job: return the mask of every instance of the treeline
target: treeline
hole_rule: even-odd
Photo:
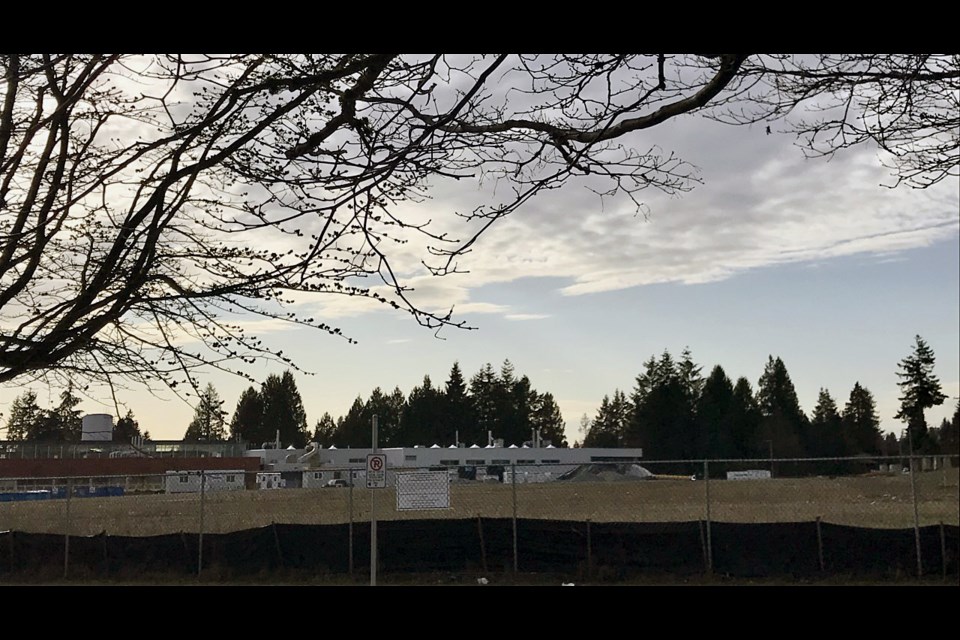
[[[184,439],[194,441],[219,441],[228,437],[258,447],[279,439],[282,444],[302,447],[311,440],[325,447],[371,447],[371,422],[374,415],[378,416],[378,443],[380,447],[450,445],[455,443],[487,445],[489,436],[517,445],[532,439],[535,430],[540,439],[559,447],[566,446],[565,423],[552,394],[537,392],[526,375],[517,376],[511,362],[507,359],[497,373],[489,362],[467,382],[457,362],[453,364],[444,386],[435,386],[428,375],[406,395],[398,386],[388,393],[377,387],[365,399],[358,395],[346,415],[335,420],[327,411],[315,424],[313,431],[309,431],[301,397],[291,372],[269,376],[259,390],[252,386],[242,392],[228,426],[222,402],[211,384],[204,391]]]
[[[958,410],[938,427],[927,428],[923,411],[946,400],[933,370],[934,358],[931,349],[918,335],[913,353],[899,363],[901,405],[897,417],[907,425],[901,436],[882,434],[873,394],[857,382],[850,391],[842,408],[828,390],[821,387],[816,405],[809,416],[803,411],[783,360],[770,356],[755,390],[744,376],[733,381],[719,364],[705,377],[687,348],[677,360],[667,351],[646,361],[629,394],[618,389],[603,398],[595,418],[581,417],[582,447],[641,447],[649,460],[674,460],[836,457],[930,453],[958,454]],[[563,417],[552,394],[537,392],[527,375],[518,375],[509,359],[497,371],[488,362],[467,381],[456,361],[443,384],[435,386],[428,375],[406,395],[398,386],[388,393],[376,387],[366,399],[358,395],[346,415],[335,419],[327,412],[311,428],[292,371],[269,375],[259,389],[251,386],[241,394],[231,418],[212,383],[201,390],[193,417],[182,439],[194,442],[239,441],[256,448],[279,439],[283,446],[303,447],[312,440],[326,447],[370,447],[372,415],[378,416],[379,446],[486,445],[490,436],[518,446],[537,437],[558,447],[568,446]],[[29,389],[13,402],[7,424],[7,440],[80,441],[81,415],[73,385],[68,385],[56,407],[44,409],[37,404],[37,394]],[[122,443],[142,435],[132,411],[115,424],[113,440]],[[824,465],[820,471],[843,471],[843,465]]]
[[[398,387],[388,394],[376,387],[365,401],[360,395],[354,401],[347,414],[335,422],[329,414],[325,414],[316,425],[314,439],[324,446],[351,447],[370,446],[372,415],[378,415],[378,442],[380,446],[448,445],[457,444],[485,446],[490,438],[502,439],[507,446],[532,441],[535,432],[540,441],[558,447],[566,447],[565,422],[552,394],[537,392],[526,375],[517,375],[511,362],[505,359],[498,373],[489,362],[466,382],[458,363],[454,361],[444,386],[435,386],[426,374],[421,384],[413,388],[406,398]]]
[[[619,389],[604,397],[595,418],[582,417],[583,447],[643,447],[645,459],[666,460],[844,457],[863,455],[897,455],[912,450],[925,453],[958,453],[958,410],[951,421],[944,420],[939,428],[928,429],[923,418],[923,409],[943,401],[936,378],[932,376],[932,354],[919,337],[917,351],[900,363],[901,414],[908,426],[902,443],[895,434],[882,435],[872,392],[855,382],[841,410],[829,390],[821,388],[813,412],[808,416],[800,406],[796,391],[783,360],[770,356],[755,390],[744,376],[733,382],[721,365],[716,365],[705,379],[701,373],[702,367],[694,362],[689,349],[685,349],[678,361],[667,351],[646,361],[629,395]],[[820,470],[842,471],[846,464],[823,463]]]
[[[59,394],[60,401],[54,408],[43,408],[39,406],[37,395],[33,390],[27,390],[13,401],[6,426],[7,440],[14,441],[76,442],[81,440],[82,426],[82,412],[76,408],[82,401],[76,394],[73,384],[69,382],[67,388]],[[143,437],[149,440],[149,432],[141,433],[138,423],[132,412],[128,411],[124,417],[118,419],[113,430],[113,442],[129,443],[134,437]]]
[[[490,436],[518,446],[534,437],[558,447],[566,447],[565,422],[552,394],[537,392],[527,375],[517,375],[511,362],[506,359],[498,372],[488,362],[467,382],[455,361],[443,386],[435,386],[428,375],[406,395],[398,387],[388,394],[376,387],[366,399],[358,395],[346,415],[335,420],[326,412],[310,431],[301,396],[291,371],[269,375],[259,389],[251,386],[241,394],[232,416],[224,408],[225,402],[211,383],[199,392],[194,414],[182,438],[187,442],[241,441],[254,448],[278,440],[285,446],[303,447],[312,440],[326,447],[369,447],[371,443],[371,418],[378,415],[378,443],[380,447],[463,444],[485,446]],[[80,403],[71,386],[61,396],[61,404],[49,411],[38,407],[36,393],[28,390],[14,401],[7,426],[8,440],[55,441],[63,442],[80,441],[82,413],[75,408]],[[114,441],[125,442],[142,434],[131,411],[115,425]]]

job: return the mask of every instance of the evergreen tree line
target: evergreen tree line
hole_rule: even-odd
[[[595,418],[581,418],[582,447],[642,447],[646,458],[654,460],[743,459],[895,455],[913,452],[958,454],[958,410],[938,427],[927,429],[923,411],[946,400],[933,371],[933,350],[917,335],[913,353],[899,363],[901,407],[896,417],[908,425],[901,437],[881,434],[873,393],[856,382],[842,410],[828,390],[821,387],[813,413],[808,417],[799,405],[797,394],[783,360],[770,356],[755,391],[744,376],[734,383],[719,364],[704,379],[688,348],[677,361],[668,351],[645,362],[629,396],[619,389],[603,398]],[[379,446],[486,445],[489,436],[517,446],[535,437],[559,447],[567,446],[563,418],[552,394],[536,392],[526,374],[518,377],[510,360],[505,360],[498,373],[489,362],[467,381],[455,361],[443,386],[434,386],[428,374],[406,397],[398,387],[388,394],[376,387],[366,400],[358,395],[346,415],[336,419],[324,412],[311,433],[292,371],[269,375],[259,389],[251,386],[242,393],[230,420],[215,386],[209,384],[203,389],[183,440],[194,442],[242,441],[255,448],[279,439],[282,444],[303,447],[309,441],[342,448],[371,446],[371,416],[378,416]],[[51,410],[39,407],[36,393],[28,389],[12,403],[7,424],[7,440],[79,442],[81,431],[80,401],[71,383]],[[143,433],[130,410],[114,427],[114,442],[127,442]],[[842,466],[821,465],[824,470],[842,470]]]
[[[535,431],[541,441],[559,447],[567,446],[564,421],[553,394],[536,392],[526,374],[518,377],[510,360],[505,360],[498,373],[488,362],[467,383],[457,361],[453,365],[443,386],[435,386],[428,375],[406,396],[398,387],[388,394],[377,387],[365,401],[360,395],[354,401],[347,414],[336,421],[326,412],[316,425],[313,439],[323,446],[350,447],[369,447],[371,442],[371,417],[378,415],[378,444],[383,447],[448,445],[457,444],[485,446],[490,438],[503,440],[506,445],[532,441]]]
[[[668,460],[844,457],[866,455],[896,455],[907,452],[907,446],[893,434],[882,435],[873,394],[858,382],[853,385],[842,411],[829,391],[823,387],[810,417],[801,409],[794,386],[782,358],[770,356],[755,391],[744,376],[733,382],[720,365],[716,365],[705,379],[701,374],[702,367],[694,362],[689,349],[685,349],[678,361],[667,351],[646,361],[629,396],[619,389],[604,397],[595,418],[582,417],[583,447],[644,447],[644,457],[653,460]],[[918,335],[914,353],[900,362],[901,409],[897,416],[908,424],[904,440],[911,439],[912,450],[919,453],[957,453],[957,411],[951,421],[944,420],[939,428],[927,429],[922,411],[945,400],[932,370],[934,361],[931,349]],[[842,471],[850,466],[839,463],[817,464],[817,471]]]
[[[378,415],[378,444],[382,447],[464,443],[486,446],[489,436],[517,445],[532,439],[535,431],[542,442],[560,447],[567,446],[564,421],[553,395],[536,391],[526,375],[518,376],[509,360],[505,360],[498,373],[489,362],[467,382],[455,361],[443,387],[435,387],[428,374],[406,397],[398,387],[388,394],[376,387],[366,400],[358,395],[346,415],[335,420],[326,412],[309,431],[306,414],[292,371],[269,375],[259,389],[251,386],[241,394],[231,419],[215,386],[209,383],[199,394],[193,417],[182,439],[187,442],[221,442],[231,439],[256,447],[279,440],[284,446],[304,447],[309,440],[327,447],[370,447],[372,415]],[[14,401],[7,425],[8,440],[80,441],[81,412],[75,409],[79,402],[71,386],[61,394],[61,404],[49,411],[38,407],[36,393],[29,389]],[[131,410],[115,426],[114,441],[127,442],[141,433]]]
[[[72,382],[59,395],[60,402],[54,407],[46,409],[39,406],[36,392],[28,390],[16,398],[10,406],[10,414],[6,424],[7,440],[14,441],[55,442],[63,443],[80,442],[82,430],[82,413],[77,407],[82,400],[77,396]],[[118,420],[113,429],[113,442],[129,442],[135,437],[142,436],[149,440],[149,433],[141,434],[139,425],[132,412],[128,411],[126,415]]]
[[[517,376],[511,362],[507,359],[497,373],[489,362],[467,382],[456,361],[443,387],[434,386],[428,374],[406,396],[398,386],[388,394],[377,386],[366,399],[358,395],[345,416],[335,419],[326,411],[310,433],[302,401],[291,371],[269,376],[259,390],[252,386],[242,392],[228,426],[222,400],[211,384],[204,390],[184,440],[213,442],[231,438],[258,447],[279,440],[284,445],[302,447],[311,440],[325,447],[371,447],[371,425],[374,414],[378,417],[378,445],[382,447],[448,445],[456,443],[486,445],[490,436],[515,444],[531,440],[535,430],[542,441],[566,447],[564,419],[552,394],[536,392],[527,376]]]

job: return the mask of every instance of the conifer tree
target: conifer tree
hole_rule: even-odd
[[[372,416],[376,415],[378,419],[378,444],[383,445],[385,435],[390,429],[389,427],[390,419],[388,415],[388,399],[382,388],[378,386],[373,389],[365,402],[364,411],[367,421],[367,428],[370,429]]]
[[[305,446],[308,437],[306,416],[301,397],[291,370],[286,370],[282,375],[270,374],[259,391],[263,407],[262,429],[270,434],[269,440],[275,439],[275,432],[279,430],[281,444],[301,448]]]
[[[223,402],[212,383],[208,383],[200,395],[195,411],[194,416],[185,433],[183,440],[189,442],[222,442],[226,436],[226,411],[222,409]]]
[[[733,413],[734,391],[733,384],[720,365],[716,365],[702,386],[696,406],[696,420],[698,428],[698,451],[696,457],[712,459],[737,457],[738,452],[733,441],[734,434]]]
[[[852,455],[861,454],[873,454],[880,453],[882,436],[874,398],[869,390],[856,381],[843,411],[842,418],[844,437],[848,450]]]
[[[337,426],[330,413],[326,411],[316,424],[312,440],[321,446],[329,448],[335,441]]]
[[[263,402],[259,392],[252,386],[244,390],[239,398],[230,423],[230,433],[231,439],[244,441],[256,448],[267,442],[274,441],[275,435],[268,432],[263,423]]]
[[[45,410],[41,412],[40,419],[33,424],[31,429],[26,435],[26,440],[54,442],[76,442],[81,440],[82,423],[81,412],[77,407],[81,402],[80,398],[75,395],[72,381],[68,381],[67,387],[59,394],[60,400],[59,404],[51,410]]]
[[[616,388],[612,399],[608,396],[604,396],[597,414],[585,435],[583,443],[583,447],[594,447],[611,448],[624,446],[624,442],[631,412],[631,406],[624,393]]]
[[[892,456],[900,454],[899,447],[899,441],[896,434],[888,432],[883,439],[881,453],[884,456]]]
[[[809,420],[800,407],[798,397],[785,365],[781,359],[770,357],[758,384],[757,400],[761,415],[761,439],[771,441],[777,457],[803,457],[806,453]]]
[[[468,388],[458,363],[455,361],[452,366],[446,383],[443,395],[443,411],[442,426],[439,424],[434,436],[435,441],[440,444],[448,444],[455,443],[457,432],[464,435],[478,433],[479,429],[476,424],[476,413],[474,407],[474,399],[468,392]],[[499,435],[494,437],[503,437]]]
[[[130,443],[133,439],[141,436],[139,425],[133,413],[129,408],[126,415],[118,420],[113,431],[113,442],[122,443]]]
[[[748,379],[740,376],[734,386],[731,407],[731,438],[736,457],[743,458],[752,458],[767,457],[769,453],[769,446],[761,441],[760,430],[761,413],[752,387]]]
[[[572,447],[577,448],[585,445],[585,440],[591,428],[591,422],[587,414],[583,413],[579,421],[578,432],[580,439],[574,441]]]
[[[469,430],[459,429],[460,442],[471,444],[486,440],[486,435],[489,430],[498,438],[502,438],[509,444],[520,444],[503,431],[501,421],[501,409],[505,403],[500,382],[491,364],[487,363],[471,378],[469,387],[476,419]]]
[[[559,408],[552,394],[548,392],[542,394],[536,393],[530,418],[532,427],[538,431],[542,441],[548,441],[555,447],[568,447],[565,432],[566,425]]]
[[[842,427],[842,420],[834,400],[827,389],[821,388],[818,395],[818,400],[811,417],[809,430],[810,442],[807,454],[812,457],[843,457],[848,455],[847,449]],[[847,463],[839,461],[824,461],[813,465],[824,473],[842,473],[850,467]]]
[[[702,367],[694,362],[689,347],[685,347],[681,355],[681,359],[676,366],[677,375],[682,385],[690,400],[691,404],[695,404],[700,395],[705,382],[700,372]]]
[[[376,415],[378,427],[377,432],[378,446],[383,447],[400,446],[400,443],[396,442],[400,426],[400,420],[405,400],[401,390],[397,389],[389,395],[384,393],[380,387],[375,387],[365,405],[364,413],[367,419],[367,431],[371,430],[371,422],[372,416]],[[366,441],[370,440],[369,434]]]
[[[400,439],[404,446],[421,445],[425,446],[450,444],[453,439],[453,433],[446,433],[446,413],[445,398],[442,391],[434,387],[429,376],[425,375],[422,384],[413,388],[408,395],[401,419],[402,433]]]
[[[695,408],[690,381],[698,376],[691,375],[696,368],[688,357],[686,363],[679,366],[673,359],[669,352],[665,350],[658,361],[651,359],[646,363],[646,370],[637,377],[637,384],[632,397],[633,409],[626,433],[625,444],[630,447],[643,447],[645,456],[654,459],[674,459],[679,460],[694,459],[696,452],[696,426],[694,422]]]
[[[648,457],[655,450],[658,443],[658,435],[654,426],[645,420],[644,412],[648,401],[653,393],[663,382],[664,373],[663,368],[653,355],[643,364],[644,370],[637,375],[635,385],[631,395],[631,414],[623,434],[623,445],[629,447],[646,447]],[[664,351],[664,357],[669,357],[668,353]]]
[[[900,408],[895,417],[906,423],[914,452],[927,452],[931,445],[929,441],[924,413],[926,409],[942,404],[946,398],[941,389],[940,381],[934,374],[935,355],[933,351],[921,337],[916,335],[913,353],[899,362],[897,376],[901,379],[898,383],[901,389]]]
[[[352,404],[346,415],[339,419],[333,445],[339,447],[371,447],[371,424],[366,405],[359,394]]]
[[[31,439],[32,435],[38,432],[45,418],[44,412],[37,403],[37,394],[33,390],[28,389],[15,399],[12,404],[6,427],[7,431],[6,439],[12,441],[21,441]]]
[[[941,453],[953,456],[960,454],[960,403],[959,401],[951,420],[944,419],[940,431],[940,441]],[[958,461],[955,457],[951,462],[957,467]]]
[[[495,432],[485,434],[481,445],[486,443],[488,434],[494,437],[503,437],[506,441],[519,442],[530,441],[534,438],[532,416],[537,399],[537,393],[533,388],[530,380],[525,374],[518,379],[512,375],[512,364],[510,370],[505,377],[502,370],[499,381],[498,408],[500,428],[500,436]]]

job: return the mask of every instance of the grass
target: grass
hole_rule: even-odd
[[[879,528],[911,528],[915,522],[911,482],[906,474],[821,478],[781,478],[747,481],[660,480],[601,482],[559,482],[511,486],[493,483],[453,483],[450,488],[450,510],[398,511],[393,489],[376,490],[376,519],[499,518],[525,518],[607,522],[660,522],[702,520],[745,523],[814,521],[818,517],[829,523]],[[296,524],[333,524],[370,521],[371,490],[341,488],[214,492],[199,494],[151,494],[114,497],[0,503],[0,530],[79,535],[100,534],[142,536],[188,532],[225,533],[277,523]],[[957,469],[917,474],[917,511],[921,525],[960,524]]]

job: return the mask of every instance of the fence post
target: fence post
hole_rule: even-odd
[[[816,529],[818,545],[818,555],[820,571],[823,572],[825,569],[823,546],[822,534],[821,527],[821,516],[817,516],[816,521]]]
[[[198,554],[197,577],[201,575],[203,563],[203,540],[204,532],[205,498],[205,470],[200,470],[200,482],[201,486],[200,495],[199,532],[198,539]]]
[[[478,512],[477,517],[478,530],[480,547],[482,569],[484,573],[488,573],[487,560],[483,530],[481,514]]]
[[[587,552],[587,577],[592,579],[592,551],[591,528],[591,520],[587,518],[586,523]]]
[[[517,534],[517,501],[516,478],[516,464],[512,462],[511,467],[512,495],[512,525],[513,547],[513,569],[515,575],[518,571],[518,557]]]
[[[9,559],[10,573],[13,574],[16,566],[15,559],[15,554],[14,537],[17,533],[13,530],[8,530],[9,542]]]
[[[64,579],[68,578],[69,558],[70,534],[70,511],[73,481],[69,477],[67,480],[66,493],[66,512],[65,516],[66,522],[64,544]]]
[[[707,553],[707,547],[704,523],[704,519],[698,519],[698,527],[699,531],[705,572],[709,572],[709,567]]]
[[[353,469],[348,469],[349,481],[349,495],[348,499],[349,505],[349,524],[348,531],[349,535],[348,544],[348,571],[351,578],[354,572],[353,565],[354,556],[353,551],[353,536],[354,514],[353,496],[354,480]]]
[[[947,582],[947,565],[946,546],[944,524],[941,519],[940,524],[941,558],[942,562],[942,569],[943,581]]]
[[[103,556],[103,571],[104,577],[109,576],[109,564],[108,543],[107,539],[108,535],[105,528],[101,533],[101,537]]]
[[[191,554],[189,548],[189,544],[185,532],[182,530],[179,532],[184,551],[186,561],[188,564],[191,558]]]
[[[912,496],[914,512],[914,526],[917,566],[917,574],[918,578],[922,578],[923,572],[922,567],[921,546],[919,525],[918,502],[915,473],[915,463],[911,444],[910,460],[910,475]]]
[[[277,530],[275,521],[271,521],[271,527],[275,544],[278,560],[281,568],[285,567],[284,566],[284,562],[281,544]]]
[[[707,569],[708,573],[712,573],[713,568],[712,557],[711,514],[709,471],[708,462],[706,459],[703,464],[705,485],[706,513],[706,551]]]

